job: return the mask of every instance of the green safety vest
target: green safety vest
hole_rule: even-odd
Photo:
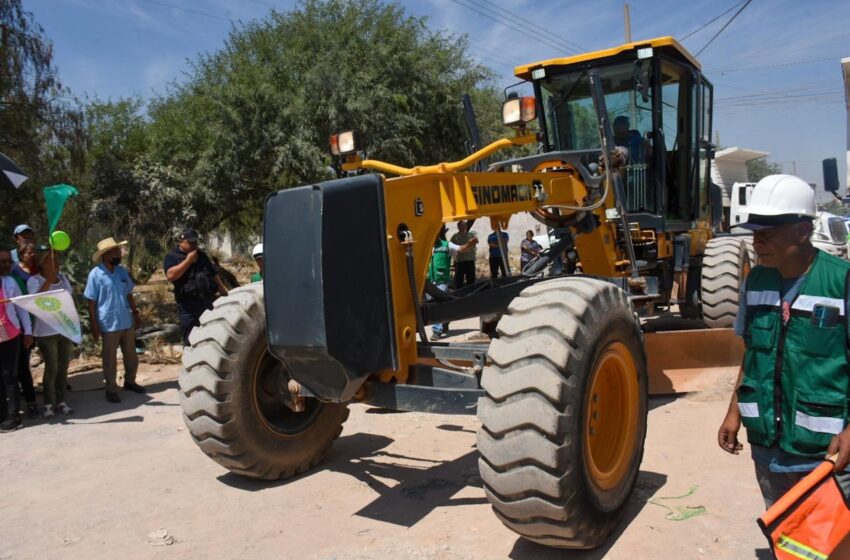
[[[846,289],[850,268],[850,263],[819,250],[814,261],[791,304],[791,315],[787,324],[783,325],[781,307],[781,277],[776,269],[755,266],[746,279],[746,311],[744,375],[737,393],[742,420],[749,443],[769,447],[777,445],[788,453],[822,458],[832,437],[848,425],[848,399],[850,395],[850,366],[848,362]],[[817,326],[811,322],[815,304],[837,307],[839,314],[835,326]]]
[[[450,253],[447,241],[440,240],[439,245],[435,245],[433,249],[432,259],[429,265],[428,274],[428,280],[434,284],[445,284],[449,283],[450,277]]]

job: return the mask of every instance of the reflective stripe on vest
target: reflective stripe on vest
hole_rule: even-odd
[[[759,409],[757,403],[738,403],[739,410],[742,417],[753,418],[759,418]]]
[[[746,291],[746,301],[748,306],[766,306],[779,307],[781,299],[779,291]]]
[[[782,550],[795,557],[805,560],[828,560],[828,556],[817,551],[782,534],[776,543],[776,546]]]
[[[844,423],[842,419],[838,418],[812,416],[796,410],[795,417],[795,424],[815,432],[834,434],[839,434],[844,428]]]
[[[815,305],[820,304],[826,306],[830,306],[838,308],[841,316],[844,316],[844,300],[833,298],[808,295],[800,295],[794,302],[792,309],[802,311],[812,312]]]

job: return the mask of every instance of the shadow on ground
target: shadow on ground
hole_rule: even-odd
[[[380,495],[354,515],[365,517],[406,527],[413,526],[437,508],[464,505],[487,503],[486,498],[453,498],[463,487],[481,487],[477,464],[477,452],[473,449],[461,456],[447,461],[401,455],[384,451],[394,440],[389,437],[371,434],[359,433],[338,438],[329,455],[318,468],[346,474],[364,483]],[[250,491],[257,491],[293,483],[305,476],[309,476],[313,470],[297,477],[282,481],[261,481],[249,479],[228,472],[218,477],[221,482],[235,488]],[[392,486],[383,481],[388,479],[398,482]]]
[[[517,539],[511,552],[508,557],[513,560],[595,560],[604,558],[626,529],[642,510],[653,495],[667,483],[667,475],[648,471],[640,471],[634,490],[628,502],[618,525],[603,545],[598,548],[590,550],[580,550],[558,549],[543,546],[521,538]]]
[[[177,387],[177,381],[164,381],[144,386],[147,394],[139,394],[122,390],[118,392],[121,398],[121,403],[111,403],[105,400],[105,392],[102,388],[82,390],[73,390],[66,393],[66,400],[73,409],[73,414],[66,416],[58,414],[49,419],[40,418],[24,420],[25,427],[36,426],[48,424],[63,424],[74,425],[140,422],[144,421],[143,415],[135,414],[100,420],[96,420],[100,417],[129,412],[144,406],[170,407],[179,405],[161,401],[157,398],[157,394],[168,389]],[[38,403],[42,407],[42,396],[39,396]]]

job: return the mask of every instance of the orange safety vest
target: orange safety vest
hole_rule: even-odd
[[[832,471],[834,463],[828,459],[820,465],[793,487],[759,518],[758,523],[770,543],[771,548],[777,560],[826,560],[850,531],[850,503],[842,491]]]

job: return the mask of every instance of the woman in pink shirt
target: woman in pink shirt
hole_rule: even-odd
[[[4,418],[0,425],[0,432],[9,432],[19,429],[23,424],[20,413],[20,393],[18,389],[17,373],[19,356],[22,348],[30,348],[33,343],[31,324],[29,314],[18,308],[8,300],[21,295],[20,287],[10,275],[12,263],[11,252],[7,249],[0,249],[0,303],[0,322],[0,376],[3,390],[0,396],[0,417]]]

